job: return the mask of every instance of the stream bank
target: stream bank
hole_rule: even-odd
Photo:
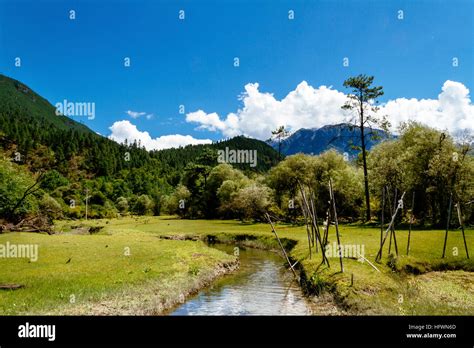
[[[281,254],[277,241],[273,238],[250,235],[220,234],[218,235],[194,236],[190,235],[178,236],[161,236],[166,239],[199,240],[206,242],[209,246],[239,257],[240,265],[239,269],[218,279],[210,285],[184,301],[167,313],[171,315],[340,315],[341,311],[334,302],[330,293],[322,293],[317,296],[310,296],[314,292],[306,288],[311,283],[296,280]],[[290,239],[283,239],[282,243],[289,252],[297,242]],[[298,272],[304,276],[304,271],[296,267]]]

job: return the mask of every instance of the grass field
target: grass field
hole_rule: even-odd
[[[198,288],[211,280],[222,270],[221,265],[233,262],[235,258],[208,247],[203,242],[161,240],[154,235],[136,229],[130,224],[127,228],[113,228],[104,233],[96,235],[72,235],[68,234],[54,235],[23,233],[0,234],[0,243],[39,244],[39,257],[37,262],[30,262],[26,259],[0,258],[0,283],[21,284],[26,288],[15,290],[0,290],[0,314],[22,314],[59,313],[88,314],[90,309],[99,314],[148,314],[151,309],[159,312],[161,308],[180,300],[180,295]],[[106,300],[107,306],[89,308],[86,304],[100,302]]]
[[[201,241],[161,239],[163,236],[204,238],[211,235],[224,242],[238,242],[255,247],[277,249],[278,245],[268,225],[215,220],[183,220],[166,217],[143,217],[81,222],[57,222],[56,229],[59,234],[53,235],[22,233],[0,234],[0,243],[39,244],[39,260],[31,263],[26,259],[0,258],[0,284],[10,283],[26,285],[20,290],[0,290],[0,314],[158,314],[235,266],[234,257],[208,247]],[[450,231],[446,259],[441,259],[444,231],[413,231],[410,256],[405,256],[407,231],[396,231],[400,257],[389,257],[386,246],[381,264],[373,262],[379,246],[380,229],[345,225],[341,227],[341,242],[345,245],[363,245],[366,258],[378,267],[379,273],[366,262],[344,258],[345,273],[340,273],[338,258],[330,258],[331,268],[319,266],[322,254],[315,254],[309,259],[305,228],[281,224],[276,229],[288,248],[294,245],[290,253],[291,259],[298,260],[305,289],[312,294],[320,290],[332,293],[339,306],[349,314],[451,315],[458,314],[474,315],[474,262],[466,259],[460,231]],[[73,225],[86,225],[103,227],[95,235],[81,235]],[[470,251],[474,254],[474,230],[466,230]],[[330,244],[336,241],[333,227],[329,236]]]

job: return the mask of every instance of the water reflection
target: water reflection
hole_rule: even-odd
[[[293,274],[285,269],[282,258],[273,253],[265,251],[252,249],[240,249],[240,270],[219,280],[210,288],[205,289],[173,311],[170,315],[306,315],[312,313],[312,304],[304,297],[300,288],[293,278]],[[233,248],[229,246],[218,245],[215,247],[232,254]]]

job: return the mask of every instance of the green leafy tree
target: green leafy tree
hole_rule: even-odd
[[[405,124],[401,126],[398,139],[381,143],[374,147],[369,158],[369,167],[372,177],[371,186],[374,193],[381,193],[382,187],[387,186],[392,189],[397,188],[400,192],[406,190],[409,198],[414,191],[416,195],[414,213],[421,224],[428,222],[433,225],[445,226],[450,193],[453,193],[454,202],[468,203],[474,195],[474,188],[472,179],[474,175],[474,158],[468,154],[469,146],[456,144],[451,137],[440,131],[415,122]],[[465,211],[468,215],[473,210],[467,203]]]
[[[149,197],[148,195],[143,194],[138,197],[134,207],[135,212],[140,215],[147,215],[151,213],[153,208],[153,202]]]
[[[241,219],[253,219],[257,221],[264,221],[264,215],[273,203],[271,197],[271,191],[269,187],[253,184],[243,188],[238,191],[232,201],[232,207]]]
[[[355,77],[351,77],[344,82],[343,86],[352,90],[348,95],[348,99],[342,107],[342,109],[354,112],[352,123],[354,127],[359,128],[360,132],[361,148],[363,165],[366,208],[366,219],[368,222],[371,218],[370,199],[369,183],[367,165],[366,140],[366,128],[370,128],[372,125],[376,125],[385,130],[388,128],[388,122],[385,117],[379,118],[375,115],[378,110],[377,103],[377,98],[384,94],[382,86],[372,87],[374,76],[359,75]]]
[[[164,198],[164,210],[169,214],[176,214],[182,217],[186,217],[187,215],[189,204],[189,200],[191,196],[191,192],[190,192],[185,185],[179,184],[171,196]]]
[[[69,181],[60,173],[56,170],[54,169],[45,173],[44,177],[42,179],[40,186],[44,189],[51,192],[58,188],[62,186],[65,186],[69,184]]]
[[[38,189],[38,178],[34,179],[33,176],[22,167],[11,162],[0,158],[0,217],[5,217],[9,220],[18,220],[24,217],[28,214],[37,211],[38,206],[38,202],[34,194]]]
[[[274,131],[272,131],[272,135],[274,139],[277,139],[278,143],[278,160],[281,161],[281,147],[282,139],[286,137],[289,133],[285,128],[283,125],[279,127]]]
[[[216,217],[221,206],[226,204],[226,200],[218,196],[218,192],[223,183],[226,181],[238,182],[246,180],[248,178],[239,170],[234,168],[229,164],[219,164],[210,171],[209,176],[207,182],[206,191],[204,197],[206,204],[207,209],[206,217]]]

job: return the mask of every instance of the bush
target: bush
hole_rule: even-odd
[[[123,198],[122,196],[118,198],[116,202],[116,206],[118,210],[121,214],[124,214],[128,212],[129,208],[128,200],[124,197]]]
[[[240,189],[236,194],[231,204],[232,209],[238,214],[241,219],[253,219],[259,221],[264,220],[264,215],[272,204],[271,195],[271,191],[268,187],[255,184],[250,185],[250,186]]]
[[[46,194],[47,195],[44,195],[39,205],[41,210],[42,214],[47,215],[51,220],[63,218],[63,211],[61,205],[52,197]]]
[[[135,204],[134,209],[135,213],[139,214],[140,215],[146,215],[151,214],[153,207],[153,202],[149,197],[149,196],[144,194],[140,196],[139,196]]]
[[[179,184],[173,194],[169,196],[165,196],[163,200],[164,201],[163,206],[164,210],[169,214],[176,214],[184,218],[187,214],[188,208],[188,201],[191,196],[190,192],[186,186]]]
[[[57,171],[55,170],[51,170],[46,173],[43,177],[41,181],[41,187],[46,190],[50,192],[54,191],[55,190],[60,187],[69,185],[69,181],[62,175]]]

